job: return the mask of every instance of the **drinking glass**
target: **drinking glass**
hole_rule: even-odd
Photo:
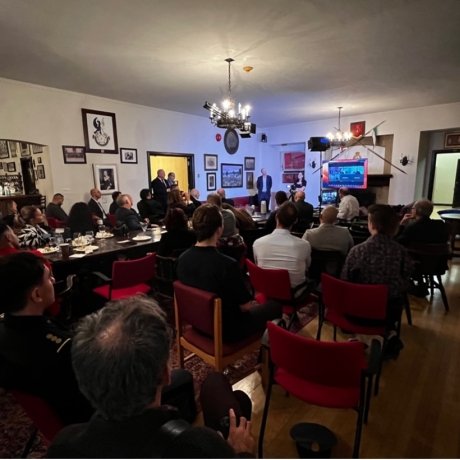
[[[147,228],[148,224],[144,222],[140,222],[140,224],[143,232],[144,234]]]
[[[88,242],[88,244],[92,244],[94,240],[94,235],[93,231],[86,231],[85,234],[86,238]]]
[[[53,248],[57,246],[56,239],[55,237],[50,237],[49,240],[48,244],[50,248]]]

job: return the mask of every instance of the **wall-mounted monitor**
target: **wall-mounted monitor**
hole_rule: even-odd
[[[367,189],[368,159],[359,159],[357,160],[348,160],[330,161],[323,165],[322,178],[323,187],[334,188],[346,187],[352,189]]]
[[[321,204],[324,205],[329,205],[333,204],[334,205],[337,203],[338,199],[338,195],[337,190],[333,189],[329,190],[322,190],[321,195]]]

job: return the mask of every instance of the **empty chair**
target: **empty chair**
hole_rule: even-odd
[[[47,221],[50,228],[54,229],[59,228],[64,228],[66,227],[66,223],[55,218],[51,217],[47,217]]]
[[[321,342],[292,333],[272,323],[268,323],[268,334],[270,346],[270,356],[271,364],[269,384],[267,390],[259,437],[259,458],[263,458],[263,444],[273,383],[277,383],[286,391],[304,402],[324,407],[356,410],[358,414],[357,418],[353,451],[353,457],[359,457],[359,452],[362,428],[366,407],[366,380],[369,374],[364,352],[364,345],[359,342]]]
[[[326,273],[335,277],[339,277],[346,257],[339,251],[333,250],[321,250],[312,248],[311,255],[311,264],[308,271],[308,275],[310,279],[315,281],[316,284],[319,284],[322,273]]]
[[[213,366],[217,372],[221,372],[229,365],[249,352],[260,348],[261,333],[257,333],[237,342],[224,342],[222,334],[222,307],[221,300],[215,294],[186,285],[176,280],[174,284],[175,306],[175,313],[178,349],[180,366],[184,368],[184,349],[196,354],[204,361]]]
[[[152,288],[152,284],[155,274],[155,264],[156,254],[153,253],[139,259],[122,261],[115,261],[112,266],[112,277],[111,279],[98,272],[93,273],[106,283],[93,289],[94,293],[108,300],[113,300],[127,297],[142,293],[145,294],[150,292]]]

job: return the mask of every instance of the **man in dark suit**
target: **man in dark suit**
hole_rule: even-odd
[[[227,200],[225,191],[223,188],[219,188],[216,193],[219,195],[220,195],[222,203],[224,203],[234,206],[234,200],[229,198]]]
[[[294,196],[294,204],[297,209],[298,213],[298,218],[297,222],[293,227],[292,231],[302,233],[306,231],[306,229],[310,228],[311,224],[313,221],[313,214],[314,210],[313,205],[305,201],[305,193],[302,191],[297,191]]]
[[[151,183],[151,187],[153,194],[153,198],[160,203],[164,211],[166,212],[167,207],[168,185],[165,179],[165,172],[162,168],[157,171],[157,176]]]
[[[94,188],[90,190],[90,194],[91,198],[88,202],[88,206],[95,220],[100,219],[104,219],[108,217],[105,211],[99,201],[102,195],[99,189]]]
[[[197,209],[202,204],[200,200],[199,201],[200,194],[199,190],[195,188],[190,191],[190,200],[193,204],[195,209]]]
[[[272,176],[268,175],[266,169],[262,167],[261,172],[262,175],[258,177],[257,182],[258,198],[259,206],[262,201],[266,201],[267,207],[267,212],[269,211],[269,207],[271,196],[272,180]]]

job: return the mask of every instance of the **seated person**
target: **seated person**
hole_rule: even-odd
[[[109,214],[115,214],[117,207],[118,209],[117,199],[121,194],[121,192],[119,191],[114,191],[112,194],[112,202],[110,205],[109,210]]]
[[[271,233],[276,227],[276,211],[284,202],[288,201],[288,197],[285,191],[277,191],[275,195],[275,201],[276,205],[275,210],[271,212],[263,228]]]
[[[71,208],[69,214],[68,222],[68,226],[70,229],[70,234],[71,236],[77,233],[81,233],[83,236],[86,232],[93,231],[97,231],[97,228],[93,219],[93,217],[89,207],[87,203],[81,202],[76,202]]]
[[[4,209],[2,210],[2,214],[1,218],[3,221],[5,223],[15,230],[23,226],[23,222],[18,211],[17,204],[14,200],[6,200],[3,204]]]
[[[45,217],[37,206],[32,205],[30,206],[24,206],[21,210],[21,216],[24,222],[24,226],[19,230],[18,235],[21,247],[24,248],[34,249],[44,247],[48,242],[51,236],[51,231],[45,224]]]
[[[214,205],[218,207],[223,217],[224,226],[223,231],[222,237],[228,237],[233,236],[236,232],[236,218],[234,214],[230,210],[221,208],[223,203],[221,196],[217,193],[210,193],[207,197],[207,203]]]
[[[348,228],[335,225],[337,217],[338,211],[334,206],[327,206],[322,211],[320,217],[320,226],[317,228],[306,230],[302,238],[309,242],[312,248],[325,251],[340,251],[345,257],[353,245],[354,244],[353,239]]]
[[[301,233],[305,232],[307,228],[310,228],[313,221],[313,211],[314,213],[313,205],[305,201],[305,192],[300,190],[294,194],[294,203],[296,207],[298,212],[298,216],[297,221],[293,226],[292,231]]]
[[[225,210],[229,210],[235,215],[236,221],[236,225],[239,230],[248,230],[255,229],[256,225],[254,221],[250,215],[243,209],[235,208],[229,204],[223,203],[221,208]]]
[[[339,205],[339,210],[337,218],[341,220],[345,220],[350,221],[355,218],[359,216],[359,203],[356,197],[350,194],[349,189],[345,187],[339,189],[340,202]]]
[[[140,196],[141,200],[137,204],[137,208],[142,219],[148,219],[152,223],[158,224],[164,217],[164,212],[162,207],[160,203],[152,198],[152,195],[149,189],[142,189],[140,192]]]
[[[217,251],[217,243],[223,232],[223,217],[218,207],[207,203],[199,207],[194,213],[192,222],[197,238],[196,245],[184,252],[177,261],[177,278],[185,284],[214,293],[222,299],[223,335],[225,341],[236,341],[248,336],[257,331],[264,332],[267,320],[281,317],[281,306],[274,302],[261,305],[256,302],[246,286],[238,264],[235,260]]]
[[[188,218],[191,217],[195,209],[195,205],[190,201],[187,193],[181,192],[178,188],[174,188],[169,192],[168,197],[168,209],[177,208],[182,209]]]
[[[118,197],[117,202],[119,207],[116,211],[115,214],[117,222],[117,225],[125,225],[129,231],[138,230],[142,230],[141,222],[142,220],[138,213],[132,208],[132,201],[129,195],[123,194]],[[148,218],[143,221],[148,223]]]
[[[230,458],[243,453],[251,453],[254,443],[250,430],[250,423],[242,416],[237,430],[235,411],[229,410],[230,432],[227,442],[213,430],[203,427],[193,427],[180,419],[180,415],[173,407],[162,405],[161,388],[170,382],[170,354],[172,335],[164,313],[153,300],[146,297],[133,297],[109,303],[104,309],[83,319],[77,330],[72,351],[74,368],[82,391],[96,408],[96,413],[88,423],[67,427],[58,434],[48,451],[48,458]],[[166,436],[164,432],[166,427],[175,431],[174,435]],[[215,404],[220,404],[220,391],[215,394]]]
[[[20,252],[4,257],[0,257],[0,289],[2,296],[0,312],[5,313],[4,319],[0,321],[0,387],[21,390],[41,397],[50,404],[65,424],[80,422],[88,420],[93,411],[85,398],[81,395],[73,372],[70,353],[71,345],[71,334],[52,319],[43,316],[44,312],[54,301],[54,279],[44,259],[28,252]]]
[[[234,201],[234,200],[230,198],[226,198],[226,193],[225,189],[221,188],[219,188],[216,193],[221,197],[222,204],[223,202],[232,206],[235,206]]]
[[[10,226],[3,222],[0,222],[0,257],[19,252],[20,250],[20,245],[18,237],[13,231]]]
[[[62,209],[62,205],[64,201],[64,196],[60,193],[56,193],[53,197],[52,201],[46,206],[45,214],[47,218],[51,217],[60,221],[66,223],[68,219],[67,213]]]
[[[157,250],[158,255],[166,257],[176,256],[179,251],[187,249],[196,243],[196,234],[188,229],[188,220],[183,210],[178,208],[172,208],[168,210],[164,223],[168,232],[162,234]]]
[[[199,201],[200,195],[200,193],[198,189],[194,188],[192,189],[191,189],[189,194],[190,200],[193,204],[195,209],[201,205],[202,204],[200,200]]]

